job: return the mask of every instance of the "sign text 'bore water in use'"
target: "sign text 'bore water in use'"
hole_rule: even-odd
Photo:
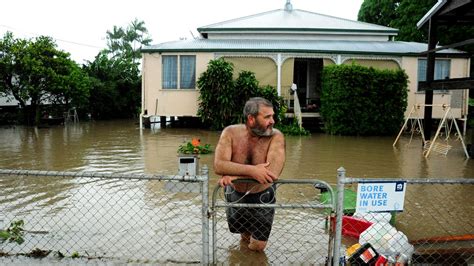
[[[366,212],[378,212],[399,211],[403,211],[405,191],[406,191],[406,182],[402,181],[397,182],[381,182],[373,183],[369,182],[359,183],[358,185],[357,198],[356,211],[361,213]]]

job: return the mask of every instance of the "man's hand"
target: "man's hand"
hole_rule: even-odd
[[[252,177],[256,180],[261,184],[265,184],[270,183],[278,179],[278,176],[271,172],[267,167],[271,164],[269,162],[255,165]]]
[[[229,185],[233,187],[235,186],[233,184],[232,181],[238,178],[234,176],[223,176],[218,180],[218,184],[222,187],[226,187],[225,186]]]

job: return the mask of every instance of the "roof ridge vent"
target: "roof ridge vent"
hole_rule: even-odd
[[[291,12],[293,9],[291,2],[291,0],[287,0],[285,6],[285,11]]]

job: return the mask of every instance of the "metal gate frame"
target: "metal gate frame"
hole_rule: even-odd
[[[335,197],[333,188],[329,184],[324,181],[313,179],[281,179],[273,182],[278,185],[289,184],[311,184],[315,189],[323,187],[330,193],[331,202],[324,204],[276,204],[253,204],[231,203],[226,202],[222,203],[217,203],[217,197],[221,188],[219,185],[214,189],[212,197],[212,203],[209,214],[212,221],[212,257],[211,264],[216,264],[217,243],[216,230],[217,218],[216,220],[217,208],[236,207],[247,208],[251,207],[253,208],[257,207],[262,208],[295,208],[330,209],[332,214],[334,213],[336,204]],[[334,245],[333,241],[334,241],[333,235],[330,231],[328,245],[328,254],[330,254]],[[235,182],[257,182],[252,179],[239,179]],[[332,258],[328,255],[327,258],[330,265]]]

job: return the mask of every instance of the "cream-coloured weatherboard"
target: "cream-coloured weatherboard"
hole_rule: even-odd
[[[400,68],[397,62],[393,60],[383,60],[363,59],[349,59],[343,62],[343,64],[347,65],[351,65],[353,62],[359,65],[367,67],[372,67],[376,69],[377,69],[386,70],[384,69],[392,70],[396,70],[400,69]]]
[[[147,53],[143,55],[143,64],[144,104],[144,108],[147,112],[147,115],[166,116],[197,116],[198,102],[199,93],[197,89],[162,89],[162,55],[196,55],[196,82],[200,75],[200,74],[206,70],[209,61],[214,58],[214,53]]]
[[[408,102],[407,109],[405,112],[405,117],[408,117],[410,111],[414,105],[419,105],[423,106],[425,102],[425,94],[421,92],[417,92],[418,78],[418,61],[419,57],[409,57],[407,56],[402,58],[402,67],[406,72],[409,78],[408,82]],[[433,98],[433,105],[437,105],[433,109],[432,118],[442,118],[445,109],[438,105],[451,105],[452,93],[434,93]],[[450,78],[454,78],[467,77],[468,75],[469,60],[460,58],[451,58]],[[465,115],[467,110],[464,103],[463,106],[459,108],[452,108],[451,111],[455,118],[461,118]],[[424,115],[424,109],[420,108],[417,114],[422,118]],[[463,93],[463,102],[467,101],[466,93]]]

